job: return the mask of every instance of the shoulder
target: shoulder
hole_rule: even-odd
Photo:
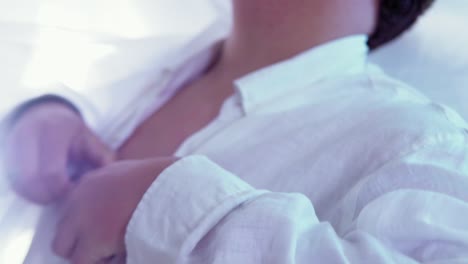
[[[371,71],[366,73],[336,81],[331,86],[338,92],[331,95],[324,102],[322,107],[310,106],[309,116],[304,118],[311,121],[311,130],[320,130],[330,142],[339,142],[338,148],[348,150],[342,153],[352,159],[365,156],[377,164],[388,161],[394,158],[414,151],[429,144],[437,144],[449,148],[462,139],[468,140],[468,125],[455,111],[448,107],[429,99],[411,86],[397,80],[393,79],[378,71]],[[320,108],[321,123],[317,123],[310,112]]]
[[[468,123],[455,111],[451,108],[441,103],[431,100],[416,89],[407,84],[392,78],[381,72],[370,71],[366,76],[370,80],[366,88],[369,94],[367,98],[367,102],[372,110],[373,124],[384,129],[402,131],[409,133],[416,133],[423,136],[458,133],[465,133],[468,129]]]
[[[462,148],[468,152],[468,124],[459,114],[449,107],[435,101],[431,100],[416,89],[407,84],[389,77],[382,73],[370,73],[366,76],[370,81],[364,89],[368,95],[363,97],[362,104],[366,104],[363,114],[359,121],[360,125],[364,130],[367,138],[363,140],[376,156],[383,155],[385,161],[420,151],[421,149],[436,148],[440,151],[448,153],[454,151],[455,147],[459,152]]]

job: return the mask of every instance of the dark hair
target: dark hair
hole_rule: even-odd
[[[393,40],[399,36],[405,31],[409,29],[417,20],[421,14],[430,7],[434,0],[380,0],[380,7],[377,25],[375,32],[370,37],[368,43],[369,48],[373,50]]]

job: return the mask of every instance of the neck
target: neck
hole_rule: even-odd
[[[234,10],[234,20],[232,32],[225,42],[220,59],[213,70],[221,72],[224,77],[229,76],[234,80],[248,73],[289,58],[318,45],[346,36],[358,34],[369,34],[373,31],[376,13],[376,0],[309,0],[233,0]]]

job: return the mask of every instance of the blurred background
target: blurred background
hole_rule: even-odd
[[[146,67],[150,62],[157,45],[153,45],[163,36],[192,36],[212,23],[222,23],[228,31],[230,22],[230,0],[18,0],[0,0],[0,117],[18,103],[58,83],[64,84],[76,91],[85,93],[97,87],[106,86]],[[372,54],[370,59],[381,66],[387,73],[412,85],[434,100],[452,107],[468,119],[468,30],[468,0],[438,0],[434,6],[413,29],[398,40]],[[8,255],[3,255],[0,249],[0,263],[22,263],[21,256],[31,239],[39,213],[39,208],[28,207],[9,192],[4,178],[0,176],[0,246]],[[2,245],[9,240],[8,248]],[[20,261],[16,261],[11,256],[17,256]]]
[[[144,66],[153,49],[152,45],[144,45],[145,41],[164,35],[175,35],[194,34],[214,21],[222,21],[229,27],[230,0],[39,0],[0,0],[0,96],[0,114],[26,96],[57,82],[63,83],[76,90],[81,91],[116,80]],[[372,54],[371,59],[380,65],[390,74],[411,84],[436,100],[451,106],[468,118],[468,33],[465,27],[468,23],[468,0],[438,0],[434,6],[412,31],[387,47]],[[126,63],[105,63],[105,58],[113,56]]]

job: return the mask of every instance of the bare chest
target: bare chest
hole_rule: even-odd
[[[202,95],[197,87],[186,87],[180,91],[168,102],[160,109],[154,113],[136,129],[129,139],[118,149],[118,159],[141,159],[159,156],[172,156],[183,142],[190,136],[210,123],[218,114],[223,98],[209,98]]]

